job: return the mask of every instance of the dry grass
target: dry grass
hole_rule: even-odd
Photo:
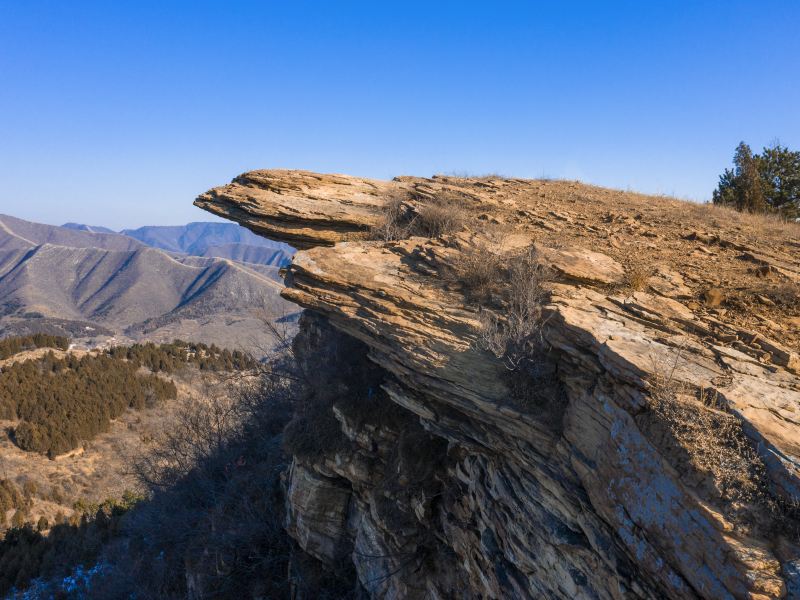
[[[681,203],[684,211],[691,215],[693,221],[701,223],[710,230],[724,234],[727,231],[735,231],[749,238],[754,242],[763,242],[764,238],[780,240],[800,237],[800,223],[787,219],[776,213],[755,213],[741,212],[731,207],[709,203],[703,204],[698,204],[690,202],[676,201]]]
[[[800,312],[800,284],[792,282],[784,282],[770,285],[759,285],[749,288],[732,291],[727,305],[734,308],[740,313],[761,314],[769,310],[775,313],[791,315]]]
[[[648,286],[648,280],[653,276],[654,272],[653,268],[640,262],[635,262],[627,267],[626,269],[623,283],[625,287],[634,291],[644,291]]]
[[[637,417],[637,422],[649,439],[679,472],[683,473],[683,480],[707,497],[723,502],[727,509],[727,515],[741,526],[752,527],[774,519],[779,509],[769,492],[766,468],[753,443],[745,434],[740,419],[729,412],[715,393],[697,389],[675,378],[676,367],[681,360],[681,351],[678,350],[673,362],[653,361],[653,372],[649,378],[648,410]]]
[[[461,287],[464,294],[469,300],[478,304],[486,304],[503,283],[503,257],[489,249],[485,243],[479,243],[474,246],[466,248],[460,253],[458,263],[452,265],[442,273],[444,279],[450,281],[458,283]]]
[[[409,234],[410,212],[410,208],[407,203],[408,199],[407,194],[396,192],[389,196],[384,207],[382,222],[370,230],[369,235],[370,239],[387,242],[394,241],[406,238]]]
[[[455,233],[463,229],[471,219],[470,212],[464,204],[462,199],[452,192],[442,191],[434,197],[412,202],[407,192],[397,191],[389,196],[383,210],[383,220],[369,231],[369,239],[388,242],[407,238],[413,236],[436,238]]]
[[[791,310],[800,310],[800,284],[792,282],[786,282],[769,288],[765,290],[763,295],[768,298],[779,307]]]
[[[21,487],[28,482],[35,484],[37,490],[32,496],[33,501],[28,520],[35,524],[39,517],[43,516],[53,523],[58,512],[72,516],[74,504],[79,501],[97,503],[109,498],[120,498],[128,490],[139,490],[138,484],[127,463],[129,458],[152,445],[158,433],[174,421],[181,406],[189,402],[204,403],[207,383],[216,379],[215,375],[200,372],[192,368],[172,376],[178,388],[178,400],[165,402],[157,407],[137,411],[129,410],[111,423],[108,431],[85,443],[83,447],[52,460],[42,455],[23,451],[12,442],[7,435],[0,436],[0,477],[9,476]],[[0,427],[4,429],[16,425],[14,421],[1,421]]]
[[[468,212],[463,205],[449,195],[441,195],[420,207],[410,226],[411,235],[435,238],[458,232],[464,227],[468,220]]]
[[[433,176],[434,179],[464,179],[482,181],[505,181],[511,179],[509,176],[494,172],[481,173],[477,173],[466,171],[452,171],[439,174]]]

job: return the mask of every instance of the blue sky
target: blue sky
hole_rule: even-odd
[[[758,149],[776,139],[800,149],[800,2],[641,2],[552,2],[275,1],[43,2],[35,0],[0,0],[0,212],[49,223],[77,221],[120,228],[151,224],[174,224],[211,218],[190,204],[197,194],[252,168],[299,168],[385,178],[400,174],[428,175],[439,172],[498,173],[523,177],[566,177],[616,187],[707,200],[740,139]]]

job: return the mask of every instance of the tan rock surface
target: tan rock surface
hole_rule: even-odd
[[[323,175],[302,171],[276,171],[265,170],[250,172],[237,177],[231,184],[213,189],[197,198],[196,205],[215,214],[231,219],[266,237],[286,240],[299,248],[317,245],[326,245],[360,236],[378,221],[385,194],[393,185],[389,183],[334,175]]]

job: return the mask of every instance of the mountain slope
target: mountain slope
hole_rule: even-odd
[[[209,257],[226,258],[235,261],[256,264],[275,266],[285,266],[291,261],[290,254],[284,249],[271,248],[266,246],[257,246],[248,244],[232,243],[215,246],[210,246],[203,251],[202,256]]]
[[[52,323],[53,319],[84,324],[88,323],[137,339],[170,339],[188,331],[194,340],[222,343],[237,348],[244,341],[253,350],[252,340],[259,338],[258,345],[267,346],[252,308],[263,304],[281,306],[277,268],[264,265],[248,265],[225,259],[174,255],[145,245],[121,235],[68,230],[3,217],[0,224],[0,324],[13,331]],[[40,240],[59,240],[59,244]]]
[[[237,224],[197,222],[181,226],[147,226],[136,229],[126,229],[118,233],[104,227],[98,227],[75,223],[68,223],[59,228],[48,226],[20,226],[19,220],[14,220],[11,229],[29,231],[34,231],[33,240],[37,243],[50,242],[73,246],[81,246],[76,240],[85,239],[54,230],[64,229],[86,233],[103,233],[132,238],[145,245],[178,254],[198,256],[224,258],[239,262],[276,266],[285,266],[290,262],[293,249],[285,243],[272,241],[256,235]],[[119,240],[95,238],[95,242],[86,241],[82,243],[93,243],[100,247],[111,249],[122,249],[126,244]]]
[[[236,251],[228,248],[234,244],[282,251],[288,257],[292,249],[286,244],[265,239],[236,224],[222,223],[194,222],[183,226],[147,226],[136,229],[126,229],[120,233],[134,238],[150,246],[173,252],[207,257],[210,249],[217,248],[215,257],[226,251],[235,253]],[[230,258],[234,256],[224,256]]]
[[[13,299],[33,310],[48,314],[93,320],[107,326],[125,327],[202,300],[205,304],[218,308],[234,309],[244,307],[266,289],[275,292],[279,287],[275,280],[228,261],[208,259],[187,264],[160,251],[149,248],[128,252],[123,252],[86,248],[74,248],[44,244],[21,256],[17,253],[15,265],[0,280],[0,298]]]
[[[61,227],[80,231],[84,231],[92,233],[107,233],[111,234],[116,232],[109,228],[100,226],[91,226],[83,224],[69,222],[71,223],[64,223]]]
[[[13,238],[21,247],[31,247],[43,244],[52,244],[77,248],[101,248],[109,250],[132,250],[145,247],[141,242],[125,236],[113,233],[96,233],[84,230],[79,230],[30,222],[7,215],[0,215],[0,249],[9,242],[9,238]]]

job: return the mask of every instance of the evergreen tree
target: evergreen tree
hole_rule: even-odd
[[[777,212],[788,218],[800,218],[800,152],[794,152],[778,144],[763,149],[762,154],[754,154],[746,143],[741,142],[737,148],[733,159],[734,169],[725,169],[719,180],[718,186],[713,195],[713,203],[731,206],[741,211],[754,212]]]
[[[760,162],[762,177],[768,190],[768,200],[771,207],[781,211],[789,217],[795,218],[800,217],[800,151],[792,151],[776,143],[771,147],[763,150]]]

